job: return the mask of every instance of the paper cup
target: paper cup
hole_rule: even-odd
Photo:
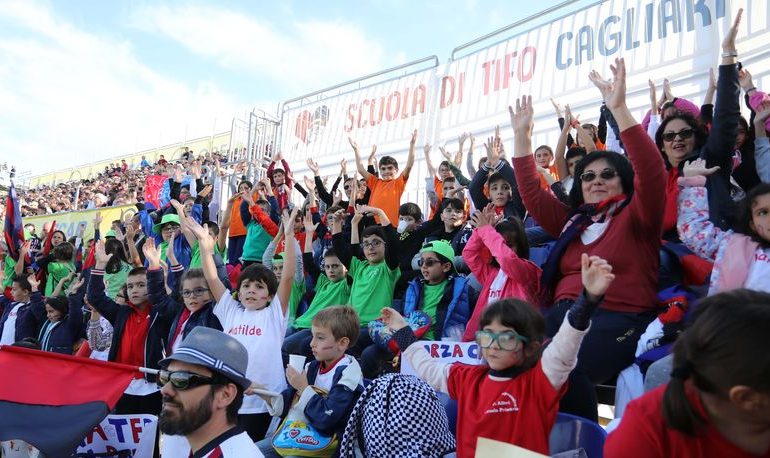
[[[293,367],[297,372],[303,372],[306,359],[306,356],[300,355],[291,354],[289,357],[289,366]]]

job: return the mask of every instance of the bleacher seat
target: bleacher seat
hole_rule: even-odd
[[[576,416],[564,413],[558,413],[556,422],[551,432],[549,439],[549,446],[551,455],[572,450],[584,449],[587,458],[602,458],[604,442],[607,436],[606,432],[598,423]]]

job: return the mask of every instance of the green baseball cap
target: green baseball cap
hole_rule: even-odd
[[[433,252],[442,256],[449,260],[451,262],[453,262],[455,256],[455,252],[450,243],[444,240],[437,240],[425,243],[419,252],[421,253],[428,252]]]
[[[106,232],[105,237],[106,238],[110,237],[115,238],[116,238],[116,234],[114,230],[110,230]]]
[[[170,213],[163,215],[160,223],[153,225],[153,232],[156,234],[161,234],[162,227],[167,224],[172,223],[177,225],[181,225],[179,217],[177,214]]]

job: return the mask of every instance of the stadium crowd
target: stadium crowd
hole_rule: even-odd
[[[246,163],[226,165],[217,154],[145,165],[131,171],[124,161],[92,179],[24,191],[19,198],[23,216],[133,204],[138,212],[102,235],[97,228],[93,241],[67,237],[54,227],[27,227],[27,240],[17,250],[5,245],[0,342],[158,369],[160,374],[144,374],[129,385],[113,412],[158,414],[166,446],[204,457],[220,446],[237,456],[359,456],[472,457],[481,436],[546,454],[566,451],[549,449],[549,435],[559,415],[572,414],[597,423],[597,385],[617,384],[614,427],[604,446],[605,456],[770,456],[770,362],[766,335],[770,335],[770,96],[754,85],[748,68],[740,67],[735,42],[740,13],[723,41],[721,62],[700,107],[676,96],[666,80],[660,98],[650,80],[650,112],[640,121],[626,107],[626,62],[616,59],[608,79],[595,72],[589,75],[597,90],[598,125],[581,124],[568,107],[553,103],[561,134],[556,145],[532,145],[533,107],[528,95],[514,101],[510,109],[513,149],[506,152],[498,133],[483,143],[484,158],[473,164],[474,136],[462,134],[456,151],[442,151],[443,161],[434,167],[431,145],[417,146],[418,131],[411,134],[407,163],[363,149],[351,138],[354,167],[342,161],[338,177],[322,177],[312,158],[306,164],[315,175],[297,181],[288,162],[276,150],[256,183],[244,178]],[[440,362],[419,341],[476,341],[484,359],[479,365]],[[429,209],[401,199],[418,155],[429,165]],[[171,199],[157,206],[144,200],[145,182],[149,175],[166,175]],[[225,365],[205,362],[209,337],[226,343],[239,360]],[[218,208],[212,189],[231,183],[234,189],[224,208]],[[214,410],[223,415],[220,430],[207,429]],[[442,404],[455,410],[456,426],[451,426]],[[314,441],[292,441],[291,427]],[[739,114],[742,99],[752,114],[747,121]],[[417,376],[398,375],[405,362]],[[268,435],[273,417],[283,419]]]

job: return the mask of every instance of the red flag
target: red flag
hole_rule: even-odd
[[[0,373],[6,374],[0,386],[0,440],[24,440],[39,449],[47,456],[70,456],[82,439],[96,425],[102,421],[113,408],[136,373],[138,367],[10,346],[0,346]]]
[[[153,204],[156,209],[160,209],[165,203],[164,200],[168,200],[168,178],[161,175],[152,175],[146,177],[145,192],[145,202],[149,202]]]

